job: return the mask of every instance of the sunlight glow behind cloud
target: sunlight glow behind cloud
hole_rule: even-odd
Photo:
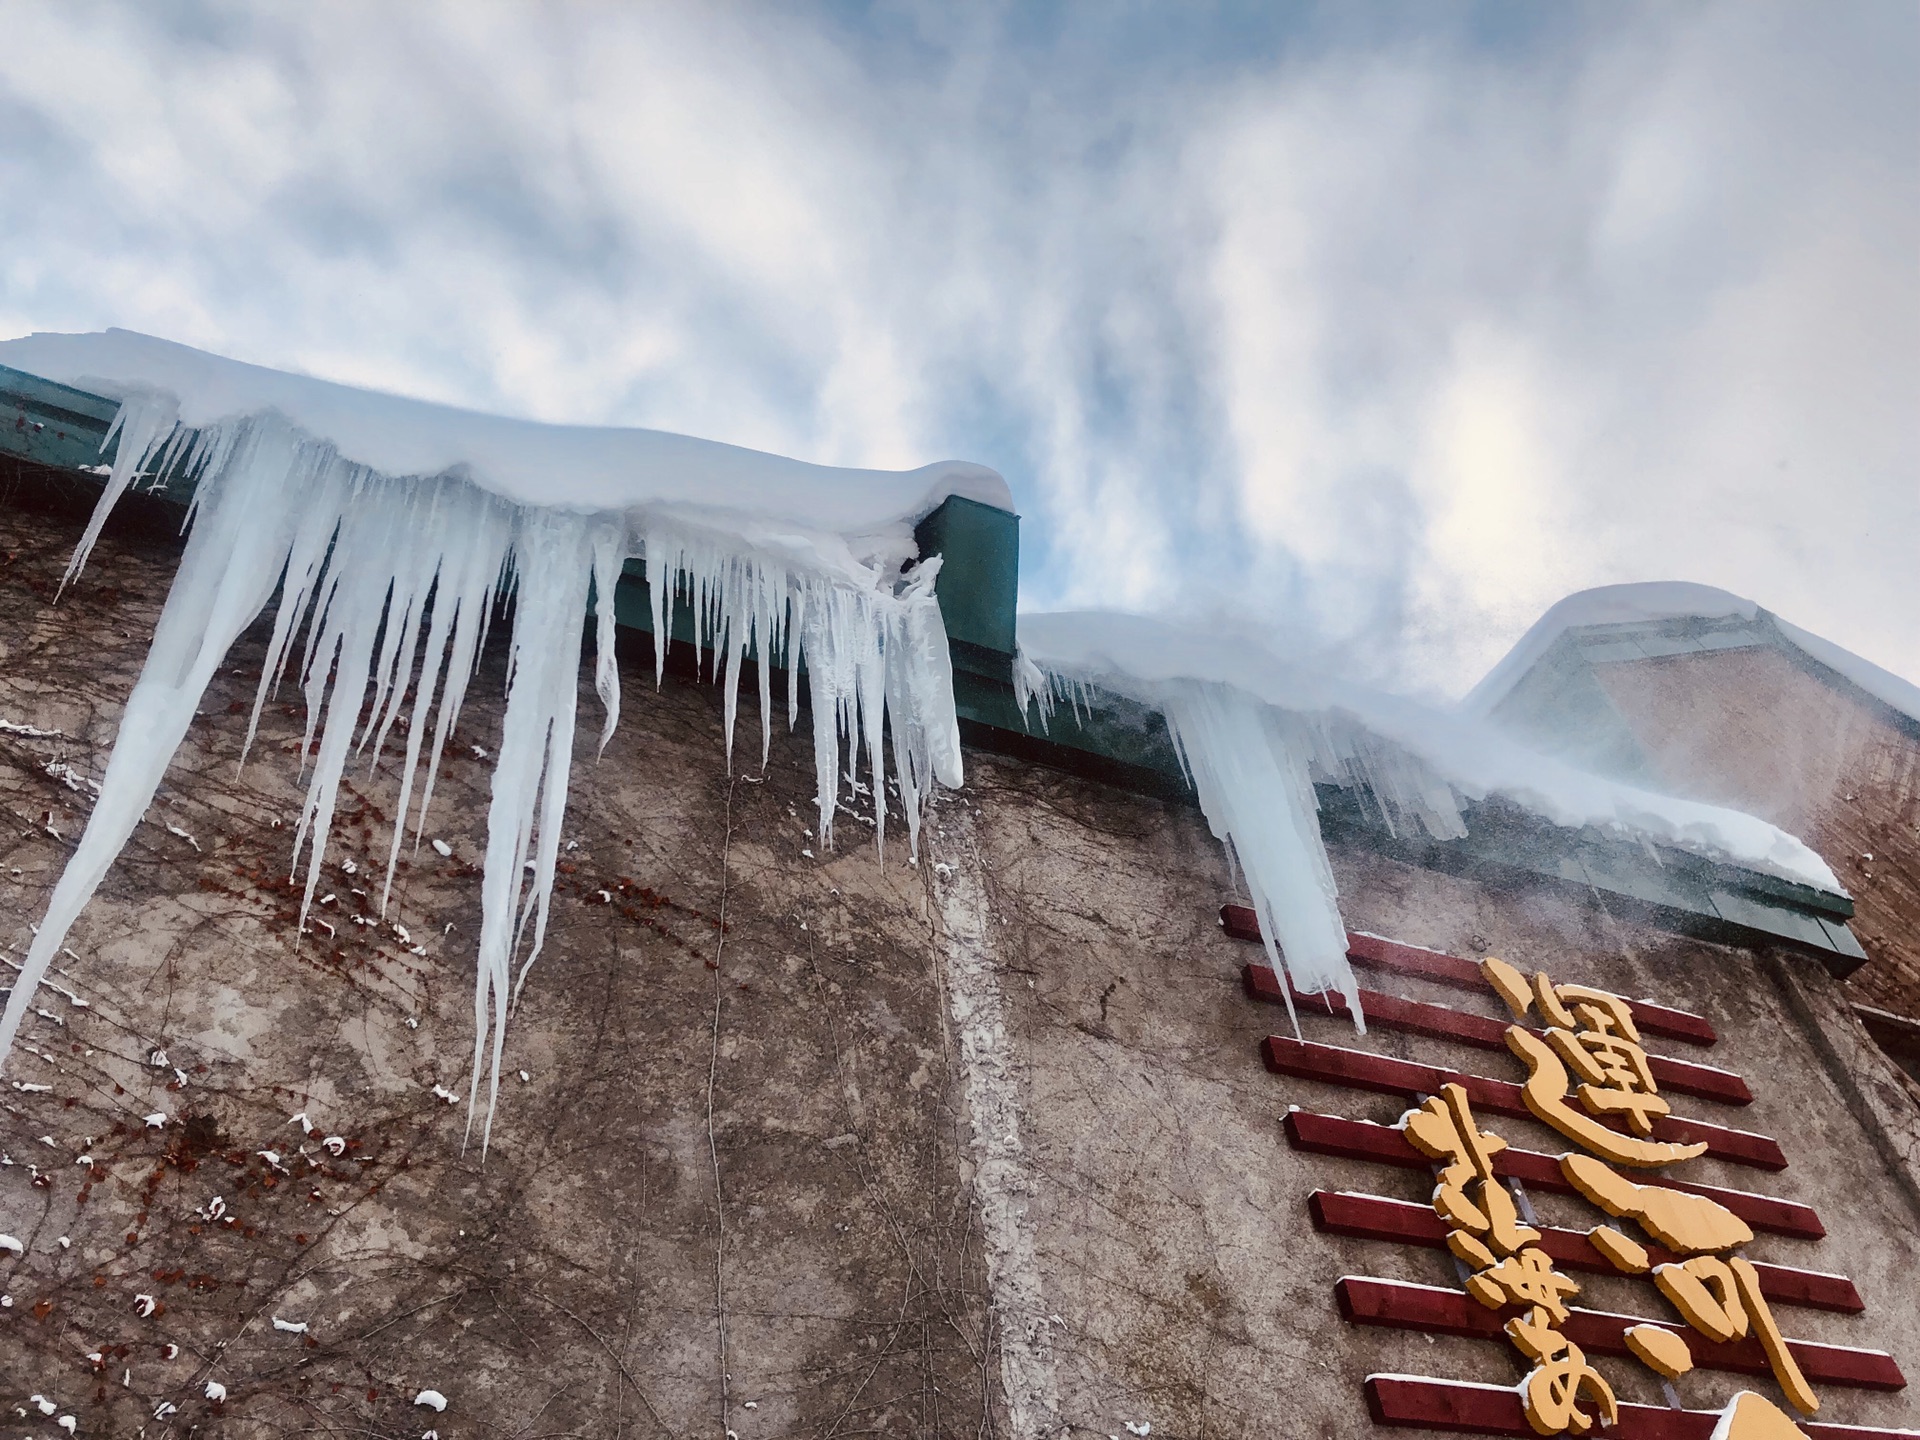
[[[125,325],[259,362],[545,419],[650,424],[830,462],[906,466],[955,455],[1002,469],[1027,515],[1026,604],[1107,604],[1235,616],[1385,680],[1460,692],[1555,598],[1593,583],[1679,577],[1730,588],[1903,674],[1920,677],[1920,124],[1920,26],[1910,5],[1432,6],[1152,9],[493,6],[12,5],[0,73],[0,333]]]

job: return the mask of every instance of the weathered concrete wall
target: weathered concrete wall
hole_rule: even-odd
[[[1024,1133],[1030,1223],[1050,1326],[1037,1369],[1067,1424],[1115,1434],[1128,1419],[1174,1435],[1358,1436],[1369,1433],[1360,1381],[1376,1370],[1510,1383],[1521,1375],[1516,1355],[1484,1342],[1346,1327],[1332,1301],[1338,1276],[1368,1273],[1451,1287],[1459,1283],[1445,1255],[1314,1233],[1304,1203],[1316,1187],[1426,1200],[1427,1181],[1411,1173],[1292,1152],[1277,1123],[1288,1105],[1389,1123],[1405,1108],[1397,1099],[1266,1074],[1256,1054],[1261,1036],[1288,1032],[1285,1012],[1244,998],[1238,970],[1259,948],[1227,938],[1214,923],[1216,902],[1233,896],[1228,872],[1198,815],[1012,764],[976,760],[971,787],[982,807],[968,829],[983,871],[1010,1018],[1029,1093]],[[1821,971],[1649,931],[1550,894],[1514,895],[1355,852],[1334,855],[1349,926],[1464,955],[1487,954],[1707,1014],[1725,1038],[1702,1058],[1750,1077],[1757,1103],[1740,1110],[1680,1097],[1677,1112],[1780,1137],[1792,1163],[1778,1176],[1702,1158],[1686,1170],[1694,1180],[1799,1199],[1818,1208],[1830,1231],[1818,1244],[1761,1235],[1747,1251],[1753,1258],[1853,1275],[1870,1309],[1862,1318],[1785,1308],[1789,1335],[1891,1351],[1910,1375],[1920,1364],[1920,1208],[1909,1187],[1920,1170],[1920,1119]],[[1517,1060],[1385,1031],[1357,1042],[1345,1021],[1303,1013],[1304,1037],[1520,1080]],[[1583,1304],[1661,1318],[1666,1305],[1646,1281],[1581,1276]],[[1823,1420],[1911,1420],[1912,1397],[1825,1388]],[[1497,1015],[1497,1002],[1410,980],[1368,976],[1377,989]],[[1501,1116],[1487,1126],[1518,1145],[1557,1153],[1568,1146],[1545,1127]],[[1662,1403],[1649,1374],[1628,1360],[1600,1362],[1625,1398]],[[1731,1375],[1697,1372],[1679,1383],[1689,1405],[1721,1404],[1738,1386]],[[1544,1219],[1585,1229],[1604,1218],[1574,1197],[1537,1196]],[[1836,1081],[1820,1048],[1842,1047],[1849,1074]],[[1858,1086],[1877,1087],[1869,1124],[1859,1118]],[[1822,1034],[1809,1036],[1798,1012],[1818,1015]]]
[[[1222,936],[1214,916],[1232,881],[1197,813],[981,755],[962,794],[941,798],[916,868],[898,832],[882,863],[858,818],[843,816],[841,853],[809,855],[810,754],[779,736],[768,771],[726,778],[717,693],[683,680],[656,692],[629,666],[622,726],[602,761],[582,738],[555,925],[507,1035],[507,1083],[485,1161],[435,1084],[466,1094],[482,815],[501,674],[476,682],[430,828],[455,854],[411,853],[391,912],[427,956],[387,928],[352,924],[388,833],[389,782],[354,778],[316,912],[336,930],[295,943],[286,873],[301,715],[275,708],[245,774],[233,770],[260,647],[236,652],[159,801],[81,925],[57,979],[89,1007],[48,994],[5,1078],[48,1090],[0,1089],[0,1228],[28,1242],[24,1260],[0,1259],[0,1434],[47,1434],[12,1413],[38,1391],[77,1415],[81,1434],[621,1435],[1122,1434],[1128,1420],[1172,1436],[1365,1436],[1361,1378],[1378,1369],[1509,1382],[1520,1373],[1502,1346],[1344,1326],[1331,1293],[1344,1272],[1456,1283],[1442,1256],[1314,1234],[1304,1202],[1314,1187],[1423,1198],[1418,1176],[1293,1153],[1278,1124],[1287,1104],[1389,1121],[1397,1102],[1267,1075],[1255,1047],[1286,1018],[1242,995],[1238,967],[1257,950]],[[1817,1246],[1761,1237],[1755,1256],[1853,1275],[1871,1307],[1864,1318],[1786,1311],[1790,1333],[1891,1350],[1910,1373],[1920,1364],[1919,1218],[1890,1167],[1917,1145],[1912,1112],[1823,976],[1628,926],[1555,895],[1516,895],[1346,852],[1335,861],[1352,925],[1462,954],[1495,953],[1707,1013],[1727,1037],[1710,1058],[1753,1079],[1757,1105],[1709,1117],[1780,1136],[1793,1165],[1778,1177],[1695,1161],[1698,1177],[1814,1203],[1832,1232]],[[110,541],[79,591],[48,607],[73,526],[0,514],[0,718],[64,732],[59,740],[0,733],[0,913],[19,952],[87,806],[42,767],[58,758],[96,777],[172,567],[168,549]],[[1825,1419],[1892,1420],[1910,1401],[1827,1388]],[[1635,1282],[1591,1280],[1585,1300],[1658,1315],[1662,1301]],[[1381,1053],[1460,1062],[1472,1052],[1384,1033],[1360,1042]],[[1732,1376],[1684,1379],[1695,1405],[1731,1393]],[[1624,1394],[1657,1399],[1627,1361],[1607,1362]],[[1503,1118],[1491,1126],[1520,1144],[1551,1146],[1546,1132]],[[1307,1037],[1353,1043],[1343,1023],[1306,1015]],[[1375,981],[1400,993],[1474,1007],[1461,993]],[[407,1403],[429,1385],[453,1402],[439,1417]],[[1548,1219],[1573,1221],[1578,1204],[1543,1196]],[[1481,1073],[1518,1073],[1503,1055],[1480,1055]],[[229,1389],[221,1408],[200,1398],[208,1377]]]
[[[880,863],[863,824],[843,815],[841,854],[807,856],[812,754],[781,738],[765,778],[727,780],[717,691],[695,683],[627,684],[625,721],[602,761],[582,735],[555,923],[508,1034],[505,1088],[489,1154],[463,1142],[465,1107],[435,1098],[436,1083],[465,1095],[472,1040],[471,981],[488,768],[467,747],[494,743],[502,678],[496,660],[475,682],[429,833],[451,844],[451,860],[424,848],[404,862],[390,914],[429,955],[412,956],[391,928],[355,925],[384,852],[391,784],[353,774],[315,915],[335,930],[296,943],[287,873],[302,717],[275,707],[245,774],[234,774],[261,647],[241,645],[158,801],[76,932],[56,980],[89,1002],[84,1011],[49,993],[8,1068],[0,1105],[0,1229],[28,1243],[24,1261],[0,1256],[0,1434],[32,1433],[12,1413],[37,1391],[73,1411],[84,1435],[310,1433],[394,1436],[710,1434],[740,1435],[978,1434],[994,1383],[978,1215],[966,1173],[963,1105],[923,872],[908,865],[903,834]],[[48,605],[73,531],[18,513],[0,517],[0,718],[63,732],[59,740],[0,733],[0,911],[18,954],[88,807],[41,768],[55,757],[96,778],[173,565],[169,550],[103,545],[84,584]],[[451,1398],[441,1418],[408,1403],[425,1386]],[[196,1219],[217,1194],[237,1225]],[[209,1377],[228,1387],[223,1412],[200,1398]],[[148,1320],[134,1313],[143,1292],[165,1307]],[[335,1160],[318,1143],[336,1133],[351,1147]],[[320,1127],[304,1143],[296,1111]]]

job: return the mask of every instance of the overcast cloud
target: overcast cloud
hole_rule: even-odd
[[[649,424],[831,462],[902,466],[957,456],[1000,468],[1025,514],[1023,603],[1162,609],[1270,626],[1404,685],[1462,692],[1553,599],[1588,584],[1681,577],[1731,588],[1913,679],[1920,669],[1920,12],[1911,4],[1216,6],[643,6],[0,4],[0,334],[126,326],[283,368],[546,419]]]

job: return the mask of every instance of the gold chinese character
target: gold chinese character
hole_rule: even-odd
[[[1588,1155],[1570,1154],[1560,1157],[1561,1170],[1579,1193],[1611,1215],[1635,1220],[1662,1245],[1690,1259],[1653,1268],[1655,1283],[1691,1327],[1715,1342],[1727,1342],[1757,1331],[1774,1373],[1791,1402],[1804,1413],[1812,1414],[1819,1403],[1780,1335],[1751,1263],[1735,1255],[1722,1260],[1715,1252],[1729,1252],[1754,1238],[1747,1224],[1715,1200],[1630,1181]],[[1645,1272],[1648,1257],[1638,1244],[1608,1227],[1598,1227],[1590,1237],[1615,1266],[1630,1273]]]
[[[1654,1272],[1657,1285],[1679,1311],[1688,1324],[1718,1344],[1743,1338],[1748,1332],[1748,1317],[1739,1302],[1735,1278],[1729,1265],[1718,1257],[1703,1255],[1680,1262],[1658,1266]]]
[[[1641,1139],[1616,1132],[1566,1103],[1569,1075],[1556,1050],[1519,1025],[1509,1026],[1505,1036],[1509,1049],[1529,1066],[1529,1077],[1522,1089],[1523,1102],[1535,1117],[1587,1149],[1614,1163],[1642,1168],[1662,1166],[1698,1157],[1708,1149],[1704,1143],[1678,1144]]]
[[[1505,1038],[1510,1049],[1530,1067],[1522,1098],[1537,1119],[1614,1163],[1643,1167],[1661,1166],[1704,1154],[1705,1144],[1679,1145],[1649,1140],[1655,1120],[1669,1113],[1668,1103],[1659,1095],[1627,1001],[1616,995],[1576,985],[1554,985],[1543,972],[1535,976],[1531,987],[1514,967],[1491,956],[1481,962],[1482,973],[1520,1019],[1537,1005],[1549,1026],[1544,1040],[1519,1025],[1509,1026]],[[1618,1133],[1599,1121],[1623,1116],[1633,1136]],[[1579,1111],[1565,1102],[1577,1076]]]
[[[1582,1083],[1578,1096],[1584,1108],[1596,1116],[1624,1115],[1637,1135],[1651,1135],[1652,1120],[1670,1112],[1666,1101],[1660,1097],[1627,1000],[1611,993],[1577,985],[1554,985],[1543,972],[1535,975],[1531,993],[1516,968],[1491,957],[1481,963],[1483,973],[1507,1002],[1518,1020],[1536,1004],[1548,1026],[1547,1039]]]
[[[1553,984],[1545,973],[1536,973],[1530,985],[1516,968],[1491,956],[1481,963],[1482,973],[1519,1020],[1536,1007],[1547,1024],[1544,1039],[1516,1023],[1506,1031],[1507,1046],[1530,1068],[1522,1097],[1533,1116],[1613,1164],[1650,1168],[1696,1157],[1708,1147],[1650,1141],[1654,1121],[1670,1112],[1659,1095],[1627,1000],[1583,986]],[[1707,1198],[1628,1180],[1591,1155],[1567,1154],[1560,1158],[1561,1171],[1579,1193],[1613,1217],[1633,1219],[1660,1243],[1686,1259],[1652,1268],[1656,1284],[1694,1330],[1721,1344],[1755,1333],[1784,1392],[1803,1414],[1813,1414],[1819,1404],[1773,1319],[1752,1263],[1729,1253],[1753,1238],[1750,1227],[1725,1207]],[[1669,1380],[1692,1362],[1679,1338],[1654,1326],[1638,1326],[1627,1337],[1632,1352]],[[1595,1248],[1623,1273],[1645,1273],[1652,1259],[1641,1245],[1607,1225],[1589,1232]],[[1742,1420],[1754,1437],[1800,1433],[1767,1404]],[[1576,1414],[1580,1382],[1562,1375],[1547,1392]],[[1543,1330],[1553,1313],[1544,1299],[1537,1299],[1528,1323]],[[1621,1134],[1600,1121],[1621,1116],[1633,1134]],[[1565,1103],[1575,1077],[1582,1114]],[[1529,1419],[1539,1433],[1558,1433],[1542,1429],[1529,1400]],[[1489,1287],[1497,1283],[1490,1272],[1473,1278]],[[1522,1343],[1514,1321],[1507,1329]]]
[[[1659,1243],[1680,1254],[1727,1252],[1753,1240],[1753,1231],[1735,1214],[1710,1198],[1631,1181],[1590,1156],[1570,1153],[1559,1158],[1562,1173],[1581,1195],[1613,1217],[1634,1219]],[[1645,1265],[1618,1268],[1644,1270]]]
[[[1542,1437],[1572,1432],[1583,1435],[1593,1426],[1594,1416],[1579,1406],[1583,1394],[1591,1398],[1604,1425],[1611,1427],[1617,1418],[1617,1403],[1609,1384],[1586,1360],[1582,1351],[1553,1326],[1547,1309],[1537,1306],[1526,1315],[1509,1321],[1505,1329],[1516,1347],[1536,1364],[1522,1383],[1524,1413],[1533,1430]]]
[[[1683,1337],[1668,1329],[1652,1324],[1639,1324],[1625,1329],[1623,1336],[1631,1353],[1666,1380],[1672,1380],[1692,1369],[1694,1363],[1690,1348]]]
[[[1574,996],[1576,987],[1560,987],[1560,997],[1574,999],[1573,1011],[1580,1027],[1575,1031],[1557,1025],[1547,1031],[1548,1039],[1582,1083],[1576,1094],[1585,1110],[1597,1116],[1624,1115],[1635,1134],[1651,1136],[1653,1120],[1670,1113],[1670,1106],[1658,1093],[1644,1048],[1640,1045],[1624,1000],[1597,992]]]
[[[1588,1238],[1596,1250],[1618,1271],[1628,1274],[1645,1274],[1651,1269],[1652,1259],[1642,1245],[1610,1226],[1602,1225],[1588,1231]]]
[[[1554,1270],[1551,1258],[1541,1249],[1530,1246],[1472,1276],[1467,1283],[1467,1290],[1487,1308],[1498,1309],[1511,1305],[1525,1305],[1539,1308],[1549,1314],[1555,1324],[1564,1324],[1569,1314],[1564,1298],[1580,1293],[1579,1284]]]
[[[1478,1130],[1464,1087],[1452,1082],[1403,1117],[1402,1127],[1411,1145],[1438,1164],[1433,1208],[1454,1226],[1446,1238],[1449,1250],[1474,1271],[1465,1282],[1469,1293],[1490,1310],[1525,1305],[1526,1313],[1509,1321],[1505,1328],[1512,1341],[1535,1365],[1520,1388],[1528,1422],[1539,1435],[1587,1432],[1595,1417],[1580,1406],[1583,1396],[1597,1404],[1604,1424],[1612,1425],[1617,1409],[1612,1389],[1577,1347],[1553,1327],[1569,1318],[1566,1299],[1580,1292],[1577,1283],[1554,1270],[1550,1257],[1538,1245],[1540,1232],[1520,1223],[1514,1198],[1501,1184],[1494,1171],[1493,1158],[1507,1147],[1502,1137]]]
[[[1540,1240],[1539,1232],[1520,1223],[1514,1200],[1495,1176],[1492,1157],[1508,1147],[1502,1138],[1478,1131],[1463,1087],[1451,1083],[1406,1116],[1403,1130],[1411,1144],[1429,1158],[1441,1163],[1433,1198],[1435,1211],[1459,1229],[1484,1238],[1499,1255],[1511,1255]]]
[[[1712,1433],[1727,1440],[1806,1440],[1805,1433],[1770,1401],[1752,1391],[1742,1391],[1721,1411],[1721,1420]]]
[[[1805,1415],[1818,1410],[1818,1401],[1782,1337],[1759,1286],[1758,1275],[1751,1263],[1737,1256],[1725,1260],[1709,1255],[1701,1255],[1676,1263],[1654,1268],[1655,1283],[1690,1325],[1713,1341],[1728,1342],[1756,1332],[1774,1375],[1791,1403]]]

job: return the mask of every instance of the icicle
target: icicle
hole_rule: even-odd
[[[514,544],[521,574],[510,662],[510,681],[500,746],[493,773],[483,887],[483,913],[475,1003],[475,1052],[469,1099],[469,1131],[484,1042],[491,1031],[486,1137],[490,1137],[509,1003],[508,970],[529,918],[534,926],[533,942],[513,986],[515,994],[543,947],[566,804],[578,693],[578,638],[593,562],[592,521],[575,513],[523,510]],[[536,844],[530,884],[524,882],[530,844]]]
[[[1253,902],[1269,958],[1285,993],[1287,976],[1304,992],[1340,991],[1364,1029],[1332,872],[1323,846],[1307,759],[1308,742],[1298,721],[1226,685],[1194,681],[1167,684],[1163,694],[1163,711],[1214,834],[1233,848]]]
[[[150,803],[212,677],[234,640],[270,599],[287,556],[297,510],[291,488],[220,483],[237,472],[288,474],[299,444],[287,428],[262,421],[228,448],[246,457],[230,456],[217,477],[202,480],[194,525],[140,677],[130,694],[103,778],[101,797],[55,889],[0,1022],[0,1060],[8,1054],[33,992],[70,929]]]
[[[307,700],[300,770],[313,763],[294,839],[293,866],[306,856],[302,923],[322,875],[341,775],[351,755],[371,748],[373,766],[412,690],[381,908],[386,906],[422,760],[427,768],[413,824],[420,843],[441,764],[500,599],[515,597],[505,715],[492,778],[475,989],[475,1052],[469,1092],[470,1130],[485,1066],[489,1139],[508,1012],[544,944],[567,801],[579,685],[581,629],[591,592],[598,605],[594,683],[606,711],[601,748],[618,720],[619,693],[613,629],[615,588],[626,558],[643,555],[651,593],[658,683],[683,585],[697,643],[725,686],[729,764],[742,668],[750,649],[758,655],[763,767],[771,741],[771,671],[778,656],[787,668],[789,726],[797,719],[797,670],[804,664],[813,696],[820,839],[830,844],[844,758],[851,777],[865,747],[878,843],[884,837],[886,776],[881,743],[888,717],[911,842],[917,847],[920,802],[932,784],[959,785],[962,764],[945,634],[934,593],[937,560],[901,578],[890,563],[862,564],[831,535],[798,546],[785,530],[755,543],[750,523],[734,531],[648,511],[595,513],[517,504],[480,489],[459,474],[393,478],[352,462],[271,412],[184,432],[171,399],[140,391],[121,407],[114,472],[68,572],[77,573],[113,504],[154,456],[197,473],[188,543],[84,833],[59,883],[0,1021],[0,1063],[4,1061],[36,983],[152,799],[214,673],[237,637],[281,590],[241,757],[250,751],[266,701],[290,671]]]
[[[102,451],[118,437],[118,445],[103,495],[62,576],[61,590],[81,573],[112,508],[150,459],[174,436],[179,413],[179,401],[168,395],[143,390],[126,397],[102,443]]]
[[[615,589],[625,561],[624,533],[619,527],[605,523],[596,529],[592,539],[593,574],[596,614],[595,689],[604,711],[603,725],[596,754],[603,754],[617,726],[620,708],[620,695],[616,648]]]
[[[808,574],[766,553],[743,553],[737,539],[659,520],[645,527],[642,540],[656,631],[656,682],[682,576],[692,603],[696,642],[714,661],[726,691],[725,736],[731,757],[741,668],[749,648],[759,651],[763,765],[771,737],[771,656],[782,652],[787,670],[789,726],[797,722],[797,669],[804,663],[813,712],[819,840],[831,847],[842,772],[854,771],[864,745],[874,796],[884,797],[883,722],[892,713],[897,757],[905,743],[916,774],[921,795],[932,782],[958,786],[962,773],[949,655],[934,590],[938,560],[922,565],[897,590],[878,569],[869,569],[862,585]],[[876,798],[876,838],[884,837],[884,799]],[[917,855],[918,810],[909,815],[910,839]]]
[[[1012,669],[1012,676],[1016,706],[1024,726],[1030,705],[1035,708],[1042,733],[1048,733],[1054,707],[1053,688],[1046,674],[1017,643]]]
[[[934,597],[935,581],[941,566],[941,557],[934,557],[917,568],[902,598],[897,629],[889,634],[885,704],[891,717],[895,763],[909,835],[909,853],[916,856],[922,803],[935,784],[958,785],[962,771],[959,732],[951,707],[952,673],[943,620]],[[875,809],[884,807],[883,787],[876,776]]]

